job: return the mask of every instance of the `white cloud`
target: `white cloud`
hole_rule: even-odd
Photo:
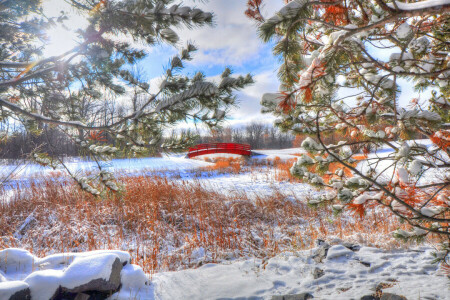
[[[261,73],[254,76],[255,84],[248,87],[238,94],[238,99],[239,107],[232,110],[231,115],[232,119],[228,122],[235,123],[243,123],[251,121],[273,121],[274,118],[270,115],[265,114],[261,114],[261,107],[260,103],[262,95],[269,92],[276,92],[278,89],[279,82],[274,71],[268,71]]]
[[[195,57],[194,64],[215,64],[240,65],[249,59],[257,58],[261,56],[261,49],[264,45],[257,35],[257,29],[255,23],[246,17],[244,13],[246,9],[246,1],[240,0],[212,0],[201,4],[197,6],[205,11],[214,12],[216,26],[212,27],[205,27],[192,30],[182,29],[178,31],[179,35],[183,41],[192,41],[199,46],[200,51]],[[271,15],[275,11],[283,5],[282,1],[270,1],[265,10],[267,15]]]

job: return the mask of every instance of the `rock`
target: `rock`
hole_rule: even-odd
[[[100,254],[102,255],[84,257],[75,259],[73,263],[64,271],[64,275],[61,284],[61,290],[65,293],[80,293],[92,291],[103,293],[112,293],[118,290],[121,284],[121,276],[120,276],[123,266],[121,261],[117,255],[113,254]]]
[[[352,251],[345,247],[341,245],[334,245],[328,249],[327,256],[326,255],[327,260],[329,260],[343,257],[347,257],[347,258],[352,255],[353,255],[353,251]]]
[[[361,297],[360,300],[378,300],[377,298],[372,295],[368,295]]]
[[[90,300],[90,295],[85,293],[79,293],[75,296],[74,300]]]
[[[0,285],[0,299],[5,300],[27,300],[31,299],[31,295],[30,290],[28,284],[22,281],[9,281],[7,282],[1,282]]]
[[[271,300],[305,300],[314,298],[312,294],[308,293],[300,293],[302,294],[284,295],[272,296]]]
[[[355,252],[360,250],[361,248],[361,246],[360,245],[347,242],[343,242],[342,245],[347,248]]]
[[[319,263],[321,262],[327,257],[328,251],[331,247],[328,243],[321,241],[323,240],[318,240],[319,247],[315,252],[312,257],[317,263]]]
[[[64,271],[58,270],[39,270],[41,271],[36,271],[27,276],[24,280],[29,286],[31,294],[33,300],[47,300],[56,298],[60,291],[60,281]]]
[[[366,267],[370,267],[371,265],[372,264],[364,261],[359,260],[357,261]]]
[[[314,272],[312,272],[314,279],[317,279],[323,276],[324,276],[324,274],[325,272],[321,269],[317,267],[312,271]]]
[[[319,246],[323,246],[321,245],[326,244],[325,240],[319,239],[316,240],[316,245]]]
[[[383,293],[380,299],[381,300],[407,300],[407,298],[403,296],[398,295],[389,293]]]

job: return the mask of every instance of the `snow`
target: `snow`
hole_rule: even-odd
[[[412,31],[408,23],[404,22],[406,23],[401,24],[397,29],[396,34],[398,38],[402,39],[406,39],[412,32]]]
[[[24,283],[26,282],[18,281],[0,282],[0,299],[8,299],[13,295],[18,292],[28,288],[28,284]]]
[[[33,300],[46,300],[51,299],[60,285],[61,278],[63,277],[63,271],[59,270],[43,270],[41,271],[37,271],[32,273],[27,277],[24,280],[29,286],[31,294]]]
[[[346,259],[353,255],[353,251],[341,245],[334,245],[336,246],[332,246],[328,251],[327,260],[335,260],[341,258]]]
[[[84,258],[92,256],[97,256],[105,254],[113,254],[121,260],[121,264],[130,263],[131,259],[130,255],[128,252],[117,250],[97,250],[93,251],[77,253],[71,253],[53,254],[45,257],[41,259],[35,257],[35,265],[42,269],[53,269],[58,267],[63,267],[67,266],[73,262],[77,258]]]
[[[160,273],[154,276],[152,282],[152,288],[142,292],[142,299],[269,299],[274,295],[296,294],[306,292],[311,292],[316,299],[358,299],[365,295],[373,294],[378,283],[392,283],[393,287],[387,288],[383,292],[397,293],[411,299],[416,299],[419,294],[422,299],[446,299],[448,290],[446,277],[435,273],[437,266],[432,264],[431,248],[422,248],[412,251],[384,251],[376,248],[362,247],[359,252],[353,252],[340,245],[329,248],[328,257],[323,263],[315,263],[310,257],[313,252],[309,250],[305,251],[283,253],[265,262],[260,259],[251,259],[224,264],[208,264],[194,270]],[[314,279],[311,273],[316,267],[323,269],[325,274],[322,278]],[[360,262],[369,263],[369,267]]]
[[[80,286],[89,282],[95,279],[104,279],[105,281],[109,280],[113,264],[118,257],[114,254],[109,254],[93,255],[85,257],[80,257],[76,258],[70,266],[64,271],[64,275],[61,279],[61,286],[71,289]],[[89,269],[89,273],[85,272]]]
[[[3,267],[1,268],[5,273],[12,272],[30,272],[32,269],[36,258],[30,253],[23,249],[11,248],[0,251],[0,265]]]
[[[21,290],[25,287],[29,287],[32,295],[32,299],[43,300],[47,300],[51,298],[57,289],[61,286],[68,289],[72,289],[96,279],[103,279],[109,281],[113,264],[118,258],[122,264],[127,263],[121,272],[121,279],[125,291],[130,292],[137,292],[143,289],[147,281],[147,278],[142,269],[138,266],[130,264],[130,256],[126,251],[110,250],[103,250],[80,253],[64,253],[51,255],[41,259],[22,249],[16,249],[12,248],[0,251],[0,269],[4,271],[4,275],[0,281],[0,299],[7,299],[5,290],[12,294],[12,291]]]
[[[32,299],[48,299],[59,285],[73,287],[86,282],[78,280],[79,275],[108,279],[108,271],[117,257],[126,264],[121,272],[122,290],[108,299],[215,299],[222,298],[269,299],[274,295],[279,295],[309,292],[319,299],[358,299],[365,295],[373,294],[377,285],[382,282],[392,284],[384,292],[396,293],[415,300],[419,294],[422,299],[447,299],[448,279],[437,271],[437,265],[433,264],[432,247],[393,251],[364,247],[359,252],[354,252],[341,245],[333,245],[328,251],[328,257],[320,264],[310,258],[314,250],[285,252],[268,260],[250,258],[230,261],[219,264],[207,264],[197,269],[158,273],[149,278],[139,266],[131,265],[130,255],[126,252],[105,250],[82,253],[53,254],[41,259],[22,249],[7,249],[0,252],[0,300],[2,283],[2,270],[8,284],[29,285],[33,295],[39,295]],[[140,160],[112,160],[110,169],[114,172],[137,174],[148,170],[185,172],[180,180],[200,182],[205,188],[222,192],[231,196],[244,193],[252,197],[268,195],[278,190],[295,200],[317,192],[307,184],[280,182],[273,179],[277,172],[272,168],[260,168],[238,174],[214,174],[208,177],[189,177],[188,172],[213,165],[203,160],[227,156],[224,154],[216,154],[189,160],[180,155],[172,155],[161,158],[148,158]],[[249,159],[255,161],[279,158],[280,160],[297,159],[304,150],[300,148],[279,150],[254,150],[258,154]],[[396,154],[389,148],[383,148],[369,155],[369,159],[374,157],[407,156],[413,147],[425,143],[424,149],[430,148],[430,141],[411,141],[402,144],[394,143],[401,150]],[[411,174],[417,174],[422,168],[421,157],[407,167]],[[359,196],[355,203],[364,203],[370,199],[378,199],[380,194],[366,193]],[[193,251],[193,259],[201,262],[206,250],[199,247]],[[90,162],[74,162],[72,167],[88,171],[92,166]],[[420,180],[434,182],[443,174],[427,174]],[[42,172],[33,166],[19,176],[36,175]],[[325,275],[315,280],[311,273],[317,267],[324,270]],[[440,211],[441,207],[433,207],[421,212],[426,215],[431,216]],[[402,182],[408,180],[406,168],[396,174]],[[383,170],[392,162],[388,159],[379,164],[378,169]],[[367,171],[369,160],[358,164],[358,169]],[[413,232],[398,232],[407,235],[422,235],[417,227]],[[364,185],[360,178],[352,178],[359,184]],[[85,274],[88,267],[96,272]]]
[[[144,297],[139,298],[139,296],[143,294],[150,294],[149,289],[146,285],[148,279],[142,268],[136,265],[126,264],[128,265],[124,266],[121,272],[121,279],[122,287],[120,291],[112,295],[109,299],[119,300],[138,299],[147,299]]]
[[[395,3],[400,10],[417,10],[424,9],[432,7],[441,6],[450,4],[450,0],[426,0],[428,1],[423,1],[412,3],[407,3],[395,1]],[[387,5],[392,8],[396,8],[395,7],[394,3],[388,3]]]
[[[123,288],[133,290],[133,289],[137,290],[146,284],[147,280],[148,280],[143,270],[140,266],[130,264],[126,264],[128,265],[124,266],[121,272],[121,281]]]
[[[157,171],[164,170],[169,171],[176,170],[187,171],[202,167],[210,166],[211,164],[203,161],[186,159],[176,155],[172,155],[159,158],[155,157],[135,159],[116,159],[106,162],[106,168],[115,170],[117,172],[122,172]],[[36,164],[28,164],[27,166],[15,174],[15,178],[29,178],[35,176],[50,175],[58,171],[65,172],[61,169],[56,171],[52,169],[43,167]],[[90,161],[86,161],[76,160],[67,162],[66,164],[69,170],[73,173],[90,171],[97,168],[96,162]],[[3,165],[0,171],[0,178],[8,174],[16,167],[12,165]]]

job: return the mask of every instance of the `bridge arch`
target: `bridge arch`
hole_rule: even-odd
[[[203,144],[199,144],[194,147],[189,148],[188,155],[187,153],[188,158],[192,158],[201,155],[209,154],[222,153],[237,154],[245,156],[250,156],[252,154],[250,145],[246,144],[232,143],[207,143]]]

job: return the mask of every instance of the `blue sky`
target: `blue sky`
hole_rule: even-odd
[[[188,0],[183,2],[184,5],[194,6],[215,13],[215,26],[198,28],[191,30],[181,28],[176,30],[181,39],[179,45],[185,45],[187,41],[192,41],[199,49],[193,60],[187,64],[185,72],[192,73],[202,71],[207,77],[214,77],[220,75],[225,67],[229,67],[236,74],[244,74],[251,73],[257,82],[238,94],[239,108],[233,109],[228,125],[232,125],[256,121],[270,122],[273,118],[269,116],[260,114],[260,99],[263,93],[277,91],[279,83],[276,77],[277,63],[271,52],[271,45],[263,43],[257,36],[256,25],[243,14],[246,8],[246,0],[218,0],[200,1]],[[163,72],[171,56],[179,51],[169,45],[161,45],[151,49],[149,56],[139,64],[149,82],[155,82]],[[56,29],[49,32],[50,40],[46,55],[55,55],[71,48],[74,44],[75,35],[69,33],[63,29]],[[63,0],[44,0],[45,10],[48,16],[57,16],[61,10],[68,10]],[[283,6],[283,1],[272,0],[264,7],[265,15],[269,16]],[[71,19],[68,23],[69,27],[75,28],[69,24],[83,24],[83,20],[75,14],[71,14]]]
[[[186,0],[182,4],[196,7],[215,13],[215,26],[198,28],[191,30],[181,28],[176,30],[181,38],[179,46],[185,45],[187,41],[192,41],[199,49],[192,62],[188,63],[185,71],[192,74],[199,70],[209,77],[214,77],[220,75],[225,67],[229,67],[237,74],[251,73],[254,77],[256,83],[238,94],[239,107],[233,110],[228,125],[242,124],[253,121],[272,122],[274,118],[269,115],[262,115],[260,111],[261,107],[259,103],[262,95],[267,92],[277,92],[279,84],[276,76],[278,62],[271,52],[271,44],[264,44],[258,37],[255,23],[247,18],[244,14],[247,0]],[[161,45],[151,49],[148,57],[140,63],[140,67],[144,72],[147,79],[155,85],[166,67],[171,56],[178,52],[173,46]],[[47,55],[56,55],[72,47],[75,36],[62,29],[57,29],[49,33],[51,38]],[[57,16],[62,9],[67,9],[65,2],[61,0],[46,0],[45,9],[49,16]],[[407,104],[411,98],[415,97],[411,84],[404,80],[399,82],[403,91],[408,91],[401,94],[400,102],[403,106]],[[283,6],[283,0],[267,0],[262,15],[271,16]],[[77,26],[68,26],[74,28],[84,23],[77,14],[72,14],[69,24],[77,24]],[[381,59],[385,59],[390,55],[389,51],[383,50],[371,54]],[[422,95],[422,100],[427,98],[428,92]]]

